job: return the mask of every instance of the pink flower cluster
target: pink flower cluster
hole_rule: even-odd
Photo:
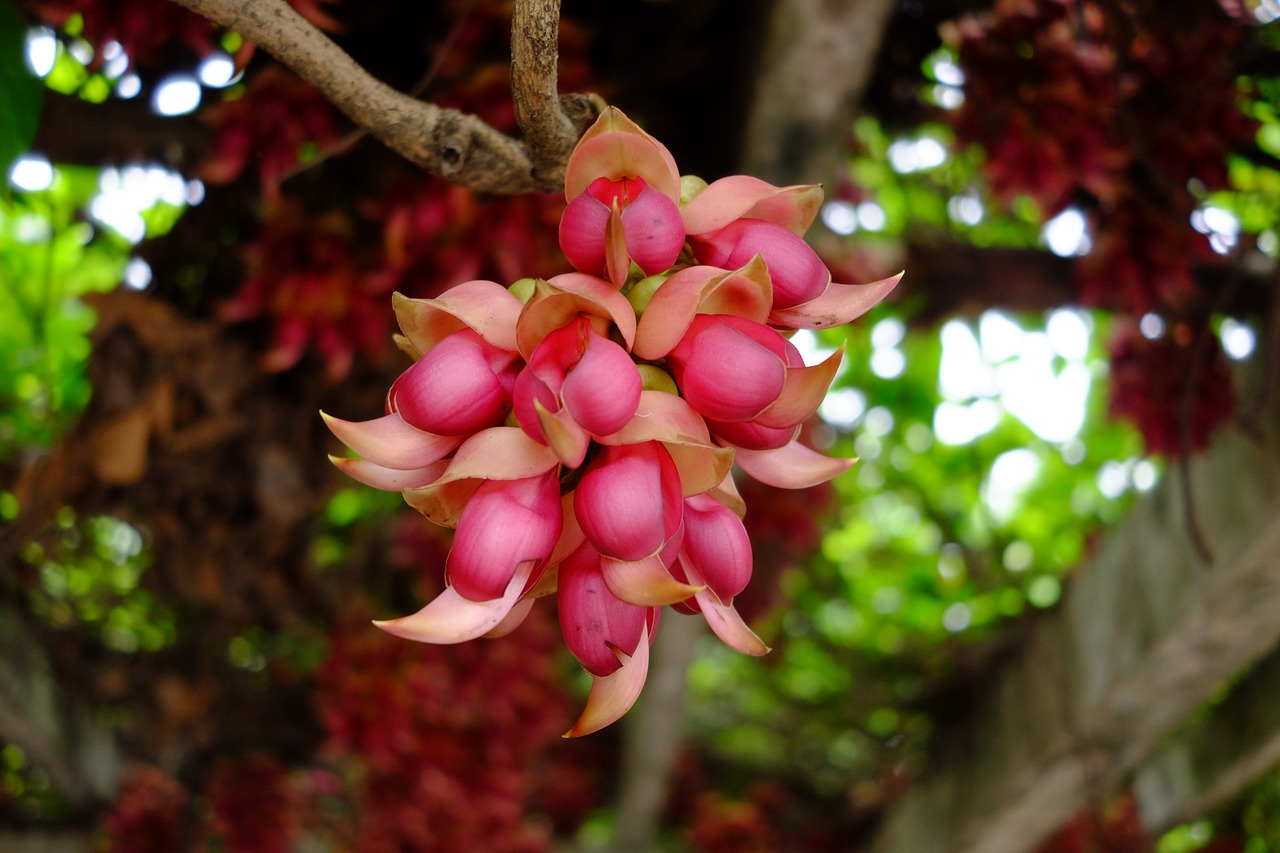
[[[630,708],[643,686],[661,606],[703,615],[717,636],[736,650],[758,655],[768,651],[735,611],[732,601],[751,579],[751,550],[731,466],[775,487],[800,488],[830,480],[852,463],[820,455],[795,441],[801,422],[813,415],[838,370],[841,354],[807,367],[785,331],[841,325],[861,315],[893,289],[898,277],[867,285],[839,285],[802,238],[822,202],[820,186],[776,187],[737,175],[711,184],[680,175],[668,150],[612,107],[581,138],[568,163],[560,246],[577,271],[542,280],[523,279],[507,288],[490,281],[467,281],[432,299],[394,298],[403,347],[416,361],[391,386],[384,417],[359,423],[325,416],[331,431],[362,458],[334,458],[334,463],[360,482],[402,493],[429,520],[457,530],[446,564],[446,590],[416,614],[376,624],[397,636],[433,643],[455,643],[512,631],[539,598],[556,593],[564,642],[594,679],[587,707],[568,735],[586,734],[614,722]]]

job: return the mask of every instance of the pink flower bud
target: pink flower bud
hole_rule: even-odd
[[[446,560],[447,582],[463,597],[477,602],[500,598],[521,564],[534,563],[534,578],[545,565],[560,535],[563,517],[558,478],[554,469],[538,477],[513,480],[486,480],[474,493],[461,513],[453,545]]]
[[[539,422],[535,401],[550,413],[558,412],[563,407],[578,425],[594,437],[608,435],[621,430],[636,412],[642,389],[642,380],[635,363],[622,347],[594,331],[588,318],[580,317],[571,323],[547,335],[532,353],[528,366],[518,376],[514,388],[514,409],[518,422],[530,437],[545,443],[546,437]]]
[[[738,219],[719,230],[692,240],[695,255],[700,262],[728,269],[736,269],[745,265],[757,254],[763,257],[772,282],[775,309],[788,308],[810,301],[823,293],[831,279],[830,272],[811,247],[800,237],[779,225],[755,219]]]
[[[672,266],[684,245],[685,234],[677,203],[647,184],[643,178],[632,177],[615,180],[599,176],[586,190],[570,201],[562,217],[559,232],[562,251],[575,268],[583,272],[612,279],[615,285],[621,286],[631,263],[635,262],[648,276],[660,273]],[[613,228],[621,228],[621,235],[610,234]]]
[[[787,377],[786,342],[777,332],[755,321],[730,315],[698,314],[681,340],[668,356],[668,362],[683,395],[692,407],[708,419],[730,422],[750,420],[776,400],[782,392]]]
[[[444,338],[398,378],[391,388],[387,404],[412,426],[433,434],[447,436],[467,435],[501,422],[510,407],[511,393],[518,370],[518,354],[493,346],[471,329],[462,329]]]
[[[590,465],[574,492],[575,515],[588,541],[603,555],[625,561],[637,561],[662,552],[682,533],[683,498],[679,473],[668,451],[660,442],[649,441],[632,445],[605,446],[600,454]]]
[[[727,604],[745,588],[751,577],[753,565],[753,558],[749,538],[741,520],[731,509],[716,499],[704,494],[685,498],[684,515],[686,529],[683,548],[685,558],[692,562],[696,572],[722,603]]]
[[[588,672],[598,677],[609,676],[621,667],[617,652],[632,656],[636,652],[653,608],[629,604],[618,599],[608,588],[600,568],[600,554],[589,544],[585,543],[560,564],[558,582],[558,608],[562,632],[567,646]]]

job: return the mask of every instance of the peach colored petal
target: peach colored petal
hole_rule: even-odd
[[[695,597],[710,628],[725,644],[742,653],[755,656],[762,656],[771,650],[745,623],[740,615],[732,605],[724,605],[709,588],[704,588],[697,593]]]
[[[793,440],[783,447],[769,450],[759,450],[737,449],[736,462],[749,475],[763,483],[780,488],[798,489],[805,488],[829,481],[852,466],[858,460],[827,457]]]
[[[500,426],[482,430],[464,441],[439,479],[423,487],[404,490],[405,500],[431,521],[446,527],[455,527],[465,504],[483,480],[513,480],[537,476],[555,467],[559,462],[553,449],[531,439],[518,427]]]
[[[330,461],[347,475],[364,484],[387,491],[401,491],[407,488],[417,488],[435,481],[443,472],[447,466],[447,461],[442,460],[418,469],[404,470],[388,468],[374,464],[367,459],[355,459],[329,455]]]
[[[674,159],[666,147],[642,129],[615,107],[607,107],[580,139],[570,157],[566,168],[565,185],[566,200],[571,201],[588,188],[593,181],[600,177],[615,179],[638,176],[675,201],[680,198],[680,175]]]
[[[485,280],[475,280],[456,285],[434,299],[411,299],[399,293],[393,294],[393,305],[401,330],[417,351],[423,355],[446,336],[463,328],[470,327],[493,345],[509,351],[515,351],[515,324],[523,306],[519,299],[498,283]]]
[[[718,485],[707,493],[731,509],[742,519],[746,513],[746,505],[737,488],[731,470]]]
[[[372,420],[357,422],[346,421],[320,412],[322,419],[334,435],[347,446],[372,463],[381,467],[408,471],[420,469],[441,459],[461,444],[461,437],[435,435],[413,428],[394,412]]]
[[[802,236],[809,228],[820,209],[823,197],[822,185],[799,185],[777,187],[757,178],[743,175],[722,178],[710,184],[681,210],[687,233],[693,235],[705,234],[723,227],[738,218],[749,218],[769,221]]]
[[[522,624],[532,609],[534,602],[534,598],[528,597],[517,602],[497,626],[482,636],[486,638],[498,638],[508,635]]]
[[[697,313],[724,314],[739,316],[761,323],[767,320],[773,299],[772,288],[766,266],[760,257],[756,256],[746,265],[738,270],[730,271],[707,265],[698,265],[681,270],[669,277],[653,294],[638,322],[634,351],[642,359],[656,359],[664,356],[679,343]]]
[[[567,409],[563,408],[554,413],[550,412],[539,402],[535,400],[534,405],[539,425],[548,443],[562,464],[569,468],[577,468],[582,464],[590,443],[590,435],[576,423]]]
[[[602,279],[582,273],[566,273],[547,280],[537,280],[533,294],[520,315],[516,329],[516,338],[519,352],[528,360],[536,347],[546,335],[564,326],[580,314],[602,318],[617,327],[629,352],[632,348],[636,330],[635,312],[618,289]]]
[[[814,329],[834,327],[850,322],[859,317],[882,300],[896,287],[903,274],[899,274],[873,283],[857,285],[830,283],[822,294],[810,301],[787,308],[774,310],[769,317],[769,323],[777,327]]]
[[[563,517],[561,535],[554,548],[548,562],[549,566],[554,567],[571,554],[585,541],[585,536],[577,519],[574,507],[574,492],[570,491],[562,496],[562,511]],[[539,587],[543,586],[540,580]]]
[[[641,606],[658,606],[676,603],[687,600],[703,587],[683,583],[673,578],[658,553],[636,561],[627,561],[601,556],[600,567],[605,582],[611,592],[622,601]]]
[[[635,654],[631,657],[612,647],[622,666],[616,671],[605,677],[593,677],[593,684],[583,713],[564,737],[578,737],[600,730],[622,717],[634,704],[642,689],[647,676],[649,661],[648,626],[643,629]]]
[[[612,283],[619,288],[626,282],[630,269],[630,260],[620,206],[615,198],[611,206],[605,229],[605,268]]]
[[[677,466],[684,497],[709,491],[722,481],[732,466],[735,449],[712,444],[704,419],[680,397],[660,391],[643,391],[635,417],[618,433],[598,438],[600,444],[613,445],[635,444],[652,440],[662,441]]]
[[[792,427],[812,416],[823,401],[839,369],[845,346],[841,344],[838,350],[818,365],[806,367],[788,367],[781,395],[752,421],[764,427],[778,429]]]
[[[454,644],[478,638],[500,627],[516,605],[536,563],[529,562],[520,565],[502,597],[486,601],[472,601],[461,596],[449,586],[436,598],[414,614],[396,619],[373,622],[375,626],[396,636],[415,641],[440,644]]]

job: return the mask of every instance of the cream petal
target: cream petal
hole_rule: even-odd
[[[517,602],[509,612],[495,628],[483,635],[486,638],[498,638],[508,635],[521,625],[532,609],[534,602],[534,597],[528,597]]]
[[[461,436],[439,436],[413,428],[394,412],[372,420],[357,422],[346,421],[321,412],[322,419],[337,438],[361,456],[378,466],[406,471],[420,469],[443,458],[462,443]]]
[[[649,662],[649,630],[645,627],[634,655],[628,656],[614,648],[615,653],[623,665],[612,674],[603,677],[593,676],[593,682],[586,706],[580,717],[563,737],[578,737],[598,731],[621,718],[634,704],[640,693],[647,678]]]
[[[485,280],[475,280],[456,285],[434,299],[412,299],[397,293],[393,295],[393,305],[401,330],[418,352],[424,354],[447,335],[464,327],[471,327],[488,342],[502,349],[515,352],[515,333],[516,321],[523,307],[519,299],[498,283]]]
[[[396,619],[374,622],[375,626],[396,636],[415,641],[439,644],[455,644],[478,638],[499,628],[520,599],[535,564],[531,562],[519,566],[502,597],[486,601],[472,601],[461,596],[449,586],[436,598],[414,614]]]
[[[644,606],[658,606],[676,603],[688,599],[703,587],[683,583],[673,578],[658,553],[636,561],[624,561],[602,555],[600,561],[601,572],[610,591],[619,599],[632,604]]]
[[[698,265],[681,270],[669,277],[654,293],[639,320],[634,349],[635,354],[644,359],[658,359],[670,352],[685,334],[697,313],[724,314],[735,315],[763,323],[767,320],[772,302],[772,287],[764,260],[757,256],[741,268],[731,271],[708,265]]]
[[[595,316],[613,323],[618,329],[628,351],[632,348],[636,330],[636,316],[630,304],[617,288],[602,279],[582,273],[566,273],[547,280],[537,280],[533,295],[525,306],[517,324],[516,335],[519,352],[528,360],[537,346],[547,335],[571,322],[580,314]]]
[[[768,221],[786,228],[799,236],[803,236],[819,212],[823,197],[822,185],[799,185],[777,187],[752,176],[736,175],[719,179],[706,187],[681,210],[687,233],[694,235],[704,234],[718,229],[739,218],[750,218]]]
[[[850,322],[859,317],[882,300],[896,287],[903,274],[899,274],[870,284],[852,285],[830,283],[821,295],[807,302],[783,309],[776,309],[769,315],[769,323],[777,327],[797,329],[801,328],[814,329],[834,327]]]
[[[780,488],[796,489],[809,487],[829,481],[852,466],[857,460],[827,457],[793,440],[783,447],[769,450],[752,450],[737,448],[736,462],[747,474],[763,483]]]
[[[790,428],[811,417],[822,403],[839,369],[844,350],[844,344],[820,364],[808,367],[788,367],[782,392],[777,399],[752,421],[767,428],[780,429]]]
[[[375,464],[366,459],[354,459],[329,455],[330,461],[343,472],[354,479],[369,486],[387,491],[401,491],[405,489],[421,487],[433,482],[443,473],[448,463],[442,460],[418,469],[402,470],[383,467]]]
[[[616,107],[608,107],[583,135],[569,158],[565,174],[566,200],[574,199],[600,177],[615,179],[638,176],[672,199],[678,201],[680,194],[680,175],[674,159],[665,146],[638,126]]]

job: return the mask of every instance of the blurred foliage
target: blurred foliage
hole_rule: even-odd
[[[13,0],[0,0],[0,176],[7,176],[12,162],[28,149],[38,127],[42,98],[42,87],[27,65],[25,53],[25,27]],[[7,185],[0,180],[0,199],[7,195]]]

